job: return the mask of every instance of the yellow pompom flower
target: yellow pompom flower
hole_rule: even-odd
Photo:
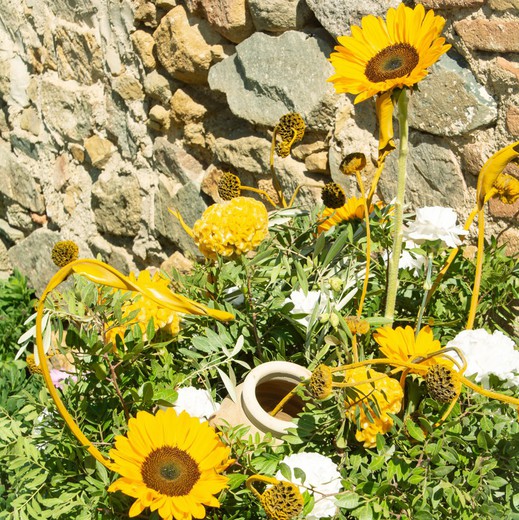
[[[42,375],[43,371],[40,365],[36,363],[34,354],[29,354],[26,358],[26,363],[29,370],[31,374],[38,374]]]
[[[236,197],[231,200],[209,206],[205,211],[200,219],[195,222],[192,232],[195,242],[204,256],[214,259],[218,255],[228,257],[239,256],[255,249],[268,236],[268,214],[264,205],[257,200],[247,197]]]
[[[376,95],[398,88],[411,87],[423,79],[428,73],[427,68],[434,64],[450,47],[440,35],[445,23],[444,17],[436,16],[431,9],[426,14],[424,6],[419,4],[413,9],[402,4],[396,9],[392,8],[388,10],[386,20],[370,15],[363,18],[361,23],[362,27],[352,26],[350,36],[343,36],[338,38],[339,45],[334,48],[336,52],[331,54],[330,59],[336,73],[328,79],[333,82],[337,92],[355,94],[355,104]]]
[[[394,329],[388,326],[377,329],[373,337],[380,347],[379,348],[385,357],[396,361],[420,363],[420,366],[427,367],[440,363],[446,365],[452,366],[452,362],[441,356],[437,356],[421,361],[420,358],[426,358],[431,354],[440,350],[441,346],[440,341],[434,339],[432,329],[428,326],[423,327],[416,336],[413,328],[407,325],[405,328],[399,327]]]
[[[165,411],[159,410],[155,416],[143,411],[138,412],[135,418],[129,419],[127,436],[117,436],[115,440],[115,448],[110,451],[110,456],[113,461],[110,468],[122,476],[107,489],[111,492],[120,491],[136,499],[129,512],[129,518],[139,515],[146,507],[157,512],[163,520],[188,520],[204,518],[206,514],[206,507],[219,507],[219,502],[215,496],[228,486],[228,478],[220,473],[232,462],[229,458],[230,449],[224,445],[208,422],[203,422],[185,412],[178,413],[171,407]]]
[[[332,373],[331,368],[321,363],[312,373],[309,382],[309,388],[312,395],[317,399],[321,400],[325,399],[331,394],[333,385]]]
[[[180,326],[180,321],[179,314],[159,305],[152,300],[138,293],[137,295],[124,302],[122,306],[122,315],[124,319],[136,310],[137,316],[131,321],[120,326],[114,326],[113,323],[109,323],[105,335],[107,341],[115,344],[115,339],[118,334],[123,340],[126,329],[137,324],[143,333],[144,337],[150,319],[153,318],[155,330],[160,330],[171,335],[175,335],[179,332]],[[157,271],[152,277],[149,271],[143,269],[137,277],[132,273],[128,277],[131,282],[136,282],[139,286],[144,287],[149,289],[158,288],[165,290],[169,290],[169,281],[161,276]]]
[[[346,412],[345,417],[359,426],[355,436],[358,441],[363,443],[364,447],[370,448],[375,446],[377,433],[383,434],[389,431],[394,423],[388,413],[397,414],[401,408],[403,397],[403,391],[398,381],[375,370],[364,367],[359,367],[345,372],[344,384],[354,384],[355,394],[345,400]],[[365,382],[370,379],[374,380],[370,382]]]
[[[51,258],[54,264],[59,267],[63,267],[68,264],[74,261],[78,258],[79,249],[76,243],[72,241],[67,240],[63,241],[59,241],[54,244],[51,254]]]

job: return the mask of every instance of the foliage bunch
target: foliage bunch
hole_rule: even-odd
[[[218,188],[223,201],[208,208],[191,230],[176,210],[170,210],[205,255],[188,274],[163,272],[172,290],[150,276],[126,276],[99,260],[76,259],[75,249],[59,250],[60,267],[37,304],[36,326],[15,339],[32,305],[31,294],[19,274],[9,281],[0,302],[7,315],[0,328],[4,341],[0,387],[0,452],[3,458],[0,518],[118,519],[133,516],[163,520],[201,518],[229,520],[352,519],[451,519],[496,518],[519,519],[519,490],[516,476],[519,463],[519,427],[514,383],[519,362],[488,378],[491,390],[478,385],[479,369],[470,374],[461,343],[471,343],[479,332],[502,331],[517,340],[513,321],[519,293],[518,264],[493,240],[484,244],[485,205],[493,196],[512,204],[519,196],[519,180],[502,175],[505,166],[519,157],[519,141],[498,151],[484,164],[477,182],[476,205],[462,229],[452,208],[417,208],[415,219],[404,211],[408,141],[407,92],[427,75],[427,69],[450,47],[440,34],[446,20],[418,4],[413,10],[403,4],[388,11],[386,21],[368,16],[351,36],[341,38],[330,60],[337,71],[330,79],[338,91],[357,95],[357,102],[376,96],[379,142],[375,176],[368,192],[361,177],[367,161],[361,153],[346,155],[339,171],[355,177],[361,197],[348,199],[340,184],[321,185],[325,207],[301,208],[293,205],[301,186],[297,186],[288,202],[274,167],[274,156],[284,159],[304,136],[304,120],[296,113],[284,115],[273,131],[270,160],[272,193],[244,186],[236,175],[226,171]],[[215,402],[237,398],[239,384],[254,367],[276,360],[297,362],[312,372],[269,412],[271,416],[296,396],[302,404],[287,433],[280,438],[250,432],[246,424],[218,421],[219,434],[183,412],[161,411],[161,407],[180,407],[182,389],[189,386],[206,390]],[[399,124],[397,197],[392,205],[372,202],[387,156],[394,150],[393,114],[396,106]],[[17,341],[27,348],[34,329],[41,366],[13,359]],[[457,254],[476,215],[478,220],[477,255]],[[507,337],[497,334],[498,347],[513,361],[519,356]],[[269,216],[262,202],[241,195],[243,191],[251,191],[276,208]],[[58,292],[57,285],[72,275],[72,287]],[[62,427],[53,402],[78,440]],[[106,468],[120,472],[118,480]],[[60,376],[54,381],[49,366]]]
[[[199,301],[213,301],[236,316],[228,325],[201,317],[183,317],[179,335],[167,338],[150,321],[145,331],[133,322],[135,315],[121,310],[132,293],[102,287],[75,275],[73,287],[48,299],[46,308],[51,317],[55,349],[72,354],[77,383],[68,379],[60,395],[88,438],[105,453],[116,435],[125,433],[127,419],[140,411],[176,403],[176,388],[189,385],[207,388],[217,402],[223,400],[253,367],[270,360],[290,360],[313,369],[321,363],[338,364],[351,361],[351,333],[344,318],[356,313],[365,262],[366,230],[362,220],[349,221],[317,235],[318,213],[295,209],[277,211],[271,218],[270,233],[254,255],[212,263],[198,263],[190,274],[170,273],[172,290]],[[334,392],[326,401],[316,401],[304,390],[300,391],[306,407],[280,446],[268,436],[244,436],[244,427],[223,427],[223,437],[232,449],[236,464],[227,470],[230,488],[221,497],[222,508],[209,511],[207,518],[263,519],[264,511],[243,484],[252,473],[275,475],[285,455],[303,450],[320,452],[338,462],[345,490],[336,497],[340,508],[336,518],[449,518],[516,518],[519,493],[514,475],[518,462],[519,427],[513,407],[465,392],[447,422],[435,428],[442,406],[427,396],[424,382],[415,376],[407,388],[404,406],[388,436],[378,435],[376,447],[364,450],[355,439],[355,424],[345,419],[343,393]],[[2,379],[2,455],[5,460],[1,518],[125,518],[130,504],[126,496],[105,492],[113,476],[81,448],[58,418],[39,374],[30,375],[22,360],[11,361],[17,346],[12,337],[3,354],[12,357]],[[482,283],[482,301],[477,326],[513,333],[506,316],[519,289],[515,263],[492,240],[487,246],[488,258]],[[432,301],[423,321],[434,323],[435,334],[444,346],[464,324],[472,291],[465,278],[474,268],[473,261],[459,254]],[[371,331],[387,322],[380,314],[384,301],[388,223],[384,210],[377,209],[371,219],[373,262],[365,309],[371,332],[358,338],[361,357],[377,357]],[[404,270],[397,300],[401,326],[413,321],[423,295],[423,279]],[[290,297],[296,291],[321,291],[326,305],[315,307],[310,314],[295,313]],[[11,299],[18,300],[30,292],[17,276],[11,282]],[[105,341],[107,325],[125,327],[124,339],[117,336],[115,344]],[[26,297],[24,306],[15,306],[25,319],[34,303]],[[510,393],[502,381],[494,379],[492,388]],[[444,257],[435,259],[438,270]]]

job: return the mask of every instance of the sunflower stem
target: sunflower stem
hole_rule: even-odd
[[[399,144],[397,192],[395,203],[394,216],[393,244],[392,253],[389,263],[385,317],[393,321],[395,312],[396,299],[399,280],[398,281],[399,261],[402,247],[403,233],[403,210],[407,169],[406,167],[408,151],[408,101],[406,89],[402,89],[398,96]]]

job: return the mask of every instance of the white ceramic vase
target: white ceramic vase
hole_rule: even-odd
[[[278,439],[287,432],[288,428],[293,427],[292,419],[303,409],[303,402],[296,396],[290,399],[276,416],[272,416],[268,413],[302,380],[310,377],[311,373],[308,369],[294,363],[283,361],[275,361],[261,364],[253,369],[246,377],[243,383],[237,386],[237,402],[228,397],[223,401],[221,407],[210,422],[216,426],[225,421],[233,426],[246,425],[250,427],[248,435],[258,433],[263,436],[268,432]]]

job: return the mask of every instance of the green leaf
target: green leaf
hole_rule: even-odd
[[[292,475],[291,468],[286,464],[282,462],[279,465],[279,470],[284,478],[289,481],[291,481],[292,477]]]
[[[353,492],[348,492],[336,495],[335,499],[338,507],[346,509],[355,509],[360,501],[360,497],[357,493]]]
[[[356,517],[360,520],[372,520],[373,518],[373,512],[371,507],[370,504],[365,504],[364,506],[352,512],[352,515]]]
[[[306,473],[301,469],[297,467],[295,467],[293,471],[294,472],[294,476],[297,480],[298,478],[302,484],[304,484],[306,480]]]
[[[405,426],[407,430],[407,431],[412,438],[420,442],[423,442],[426,438],[424,433],[420,427],[411,419],[407,419],[405,422]]]

